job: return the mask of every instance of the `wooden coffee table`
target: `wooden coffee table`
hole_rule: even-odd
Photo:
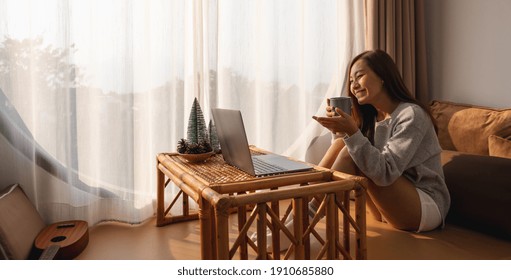
[[[162,153],[157,156],[157,226],[199,218],[200,226],[201,259],[232,259],[238,251],[240,259],[248,259],[248,249],[253,249],[258,259],[281,259],[280,235],[285,234],[292,244],[282,258],[287,259],[292,256],[296,259],[354,259],[367,259],[366,238],[365,179],[312,165],[313,169],[309,171],[261,177],[254,177],[225,163],[221,155],[215,155],[203,163],[190,163],[175,153]],[[308,202],[312,196],[325,195],[315,216],[310,222],[308,216]],[[169,205],[165,206],[165,189],[171,180],[180,190]],[[229,216],[237,212],[238,230],[235,240],[231,241],[229,237]],[[310,243],[311,233],[320,242],[321,248],[316,256],[311,256]],[[326,229],[325,236],[320,236],[315,227],[324,214]],[[248,231],[255,220],[257,231],[257,242],[253,242],[248,236]],[[285,227],[284,220],[289,213],[295,216],[292,232]],[[181,215],[171,215],[170,209],[177,206],[178,197],[182,198]],[[266,235],[267,227],[272,230],[272,241],[271,252],[267,252]],[[282,217],[280,213],[280,205],[282,201],[292,201]],[[350,213],[350,192],[354,192],[355,202],[354,213]],[[189,197],[198,204],[198,211],[191,211],[188,203]],[[354,251],[350,246],[350,230],[353,230],[356,239]],[[251,153],[256,154],[265,154],[269,152],[251,146]],[[339,214],[342,215],[342,228],[339,224]],[[341,227],[343,235],[338,234]]]

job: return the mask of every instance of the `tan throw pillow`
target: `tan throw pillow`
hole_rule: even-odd
[[[484,107],[460,104],[450,102],[438,101],[433,101],[431,105],[431,111],[437,123],[438,129],[438,138],[443,149],[483,155],[489,155],[488,142],[489,135],[496,135],[505,138],[511,136],[511,109],[495,109]]]
[[[495,135],[490,135],[488,139],[489,151],[489,155],[492,156],[507,158],[511,158],[511,141]]]
[[[35,239],[38,234],[45,226],[44,222],[35,208],[23,191],[19,185],[15,184],[0,192],[0,245],[3,252],[8,259],[25,259],[29,258]]]

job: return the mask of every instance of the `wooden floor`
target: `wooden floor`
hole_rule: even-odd
[[[156,219],[152,218],[147,221],[139,225],[130,225],[114,222],[110,222],[102,223],[90,229],[90,238],[89,245],[86,249],[79,257],[79,259],[133,259],[156,260],[200,260],[200,245],[199,241],[200,229],[198,221],[186,222],[182,222],[162,227],[156,227]],[[235,213],[231,217],[231,239],[235,240],[237,227]],[[324,222],[320,222],[316,228],[320,235],[324,236],[325,228]],[[318,242],[311,242],[311,251],[315,253],[319,252],[320,247]],[[254,260],[256,255],[254,251],[249,250],[249,258]],[[237,255],[233,259],[240,259]],[[255,227],[249,234],[255,231]]]
[[[499,239],[452,225],[448,225],[443,229],[425,233],[414,233],[395,230],[387,224],[377,222],[368,214],[367,234],[368,238],[368,258],[374,260],[441,260],[445,259],[468,260],[482,260],[511,259],[511,241]],[[161,227],[156,227],[155,218],[152,218],[139,225],[131,225],[114,222],[104,222],[90,228],[90,240],[86,250],[76,259],[89,260],[200,260],[199,227],[198,221],[183,222]],[[234,233],[235,227],[230,227]]]
[[[200,259],[199,234],[200,234],[198,221],[178,223],[163,227],[156,227],[156,219],[152,218],[139,225],[131,225],[114,222],[105,222],[90,228],[89,244],[85,250],[77,259],[104,260],[112,259],[125,260],[133,259],[136,260],[191,260]]]

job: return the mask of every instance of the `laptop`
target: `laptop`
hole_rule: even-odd
[[[224,160],[229,164],[253,176],[264,176],[285,173],[304,171],[313,169],[310,165],[304,163],[291,160],[283,156],[274,154],[258,155],[251,155],[242,117],[241,112],[237,110],[214,108],[212,113],[218,136]]]

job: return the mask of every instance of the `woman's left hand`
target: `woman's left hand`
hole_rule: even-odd
[[[330,117],[324,117],[312,116],[317,121],[324,127],[328,129],[334,133],[345,133],[350,136],[358,131],[358,127],[356,123],[352,117],[344,112],[340,108],[335,108],[335,110],[339,115],[334,116]]]

